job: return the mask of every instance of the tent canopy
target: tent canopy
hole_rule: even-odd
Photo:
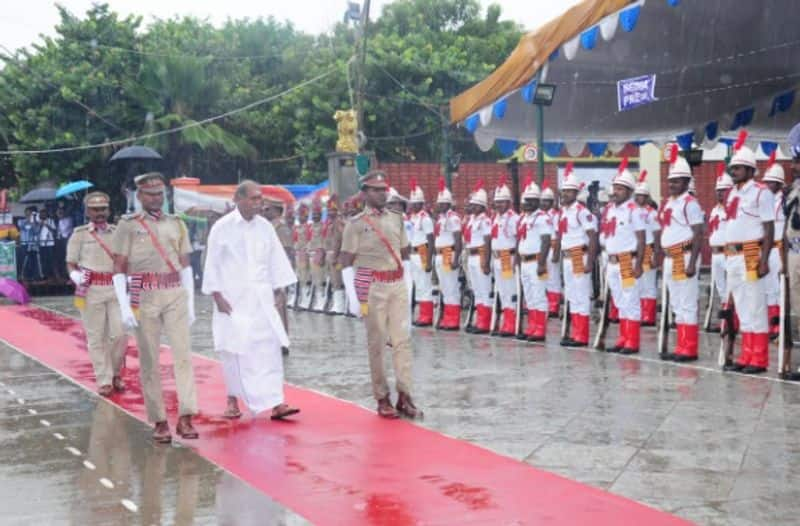
[[[464,124],[484,151],[497,144],[503,152],[536,139],[537,110],[531,99],[537,82],[557,85],[553,105],[544,109],[546,153],[557,156],[564,146],[574,156],[588,144],[592,152],[650,141],[660,144],[676,140],[685,148],[694,143],[710,145],[719,140],[733,140],[742,126],[750,130],[750,146],[761,146],[766,153],[785,142],[787,133],[800,114],[800,103],[796,103],[796,89],[800,83],[800,40],[796,27],[796,2],[792,0],[761,0],[755,3],[738,0],[585,0],[554,20],[524,36],[506,62],[481,82],[451,100],[451,119]],[[618,108],[618,82],[644,76],[655,77],[654,100],[631,109]]]

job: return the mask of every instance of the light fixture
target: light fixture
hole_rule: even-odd
[[[556,85],[552,84],[537,83],[536,86],[533,99],[533,105],[550,106],[553,101],[556,89]]]

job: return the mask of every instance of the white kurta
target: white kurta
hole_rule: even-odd
[[[228,394],[240,398],[252,412],[258,413],[283,403],[283,362],[281,348],[290,344],[274,301],[273,291],[295,284],[297,279],[273,226],[263,217],[257,216],[247,222],[237,209],[216,221],[209,234],[202,292],[207,295],[219,291],[232,307],[231,315],[220,313],[215,306],[212,321],[214,347],[222,359]]]

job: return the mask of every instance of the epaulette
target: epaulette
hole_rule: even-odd
[[[365,214],[365,212],[363,211],[361,211],[348,219],[348,221],[352,223],[353,222],[362,218]]]
[[[82,231],[88,231],[89,227],[89,224],[84,224],[86,225],[81,225],[76,227],[73,229],[73,233],[79,232]]]

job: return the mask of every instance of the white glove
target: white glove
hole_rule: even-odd
[[[76,270],[70,271],[69,276],[76,286],[80,287],[85,285],[88,280],[88,273],[83,270]]]
[[[342,277],[348,301],[348,312],[357,318],[362,318],[360,305],[355,288],[355,274],[353,266],[342,269]]]
[[[182,286],[187,292],[187,299],[188,301],[187,310],[189,326],[193,324],[196,318],[195,314],[194,297],[194,279],[193,270],[191,266],[185,267],[180,271],[180,277]]]
[[[127,293],[127,282],[125,274],[113,274],[112,280],[115,292],[120,308],[121,320],[124,326],[128,329],[134,329],[138,327],[138,323],[132,310],[129,301]]]

